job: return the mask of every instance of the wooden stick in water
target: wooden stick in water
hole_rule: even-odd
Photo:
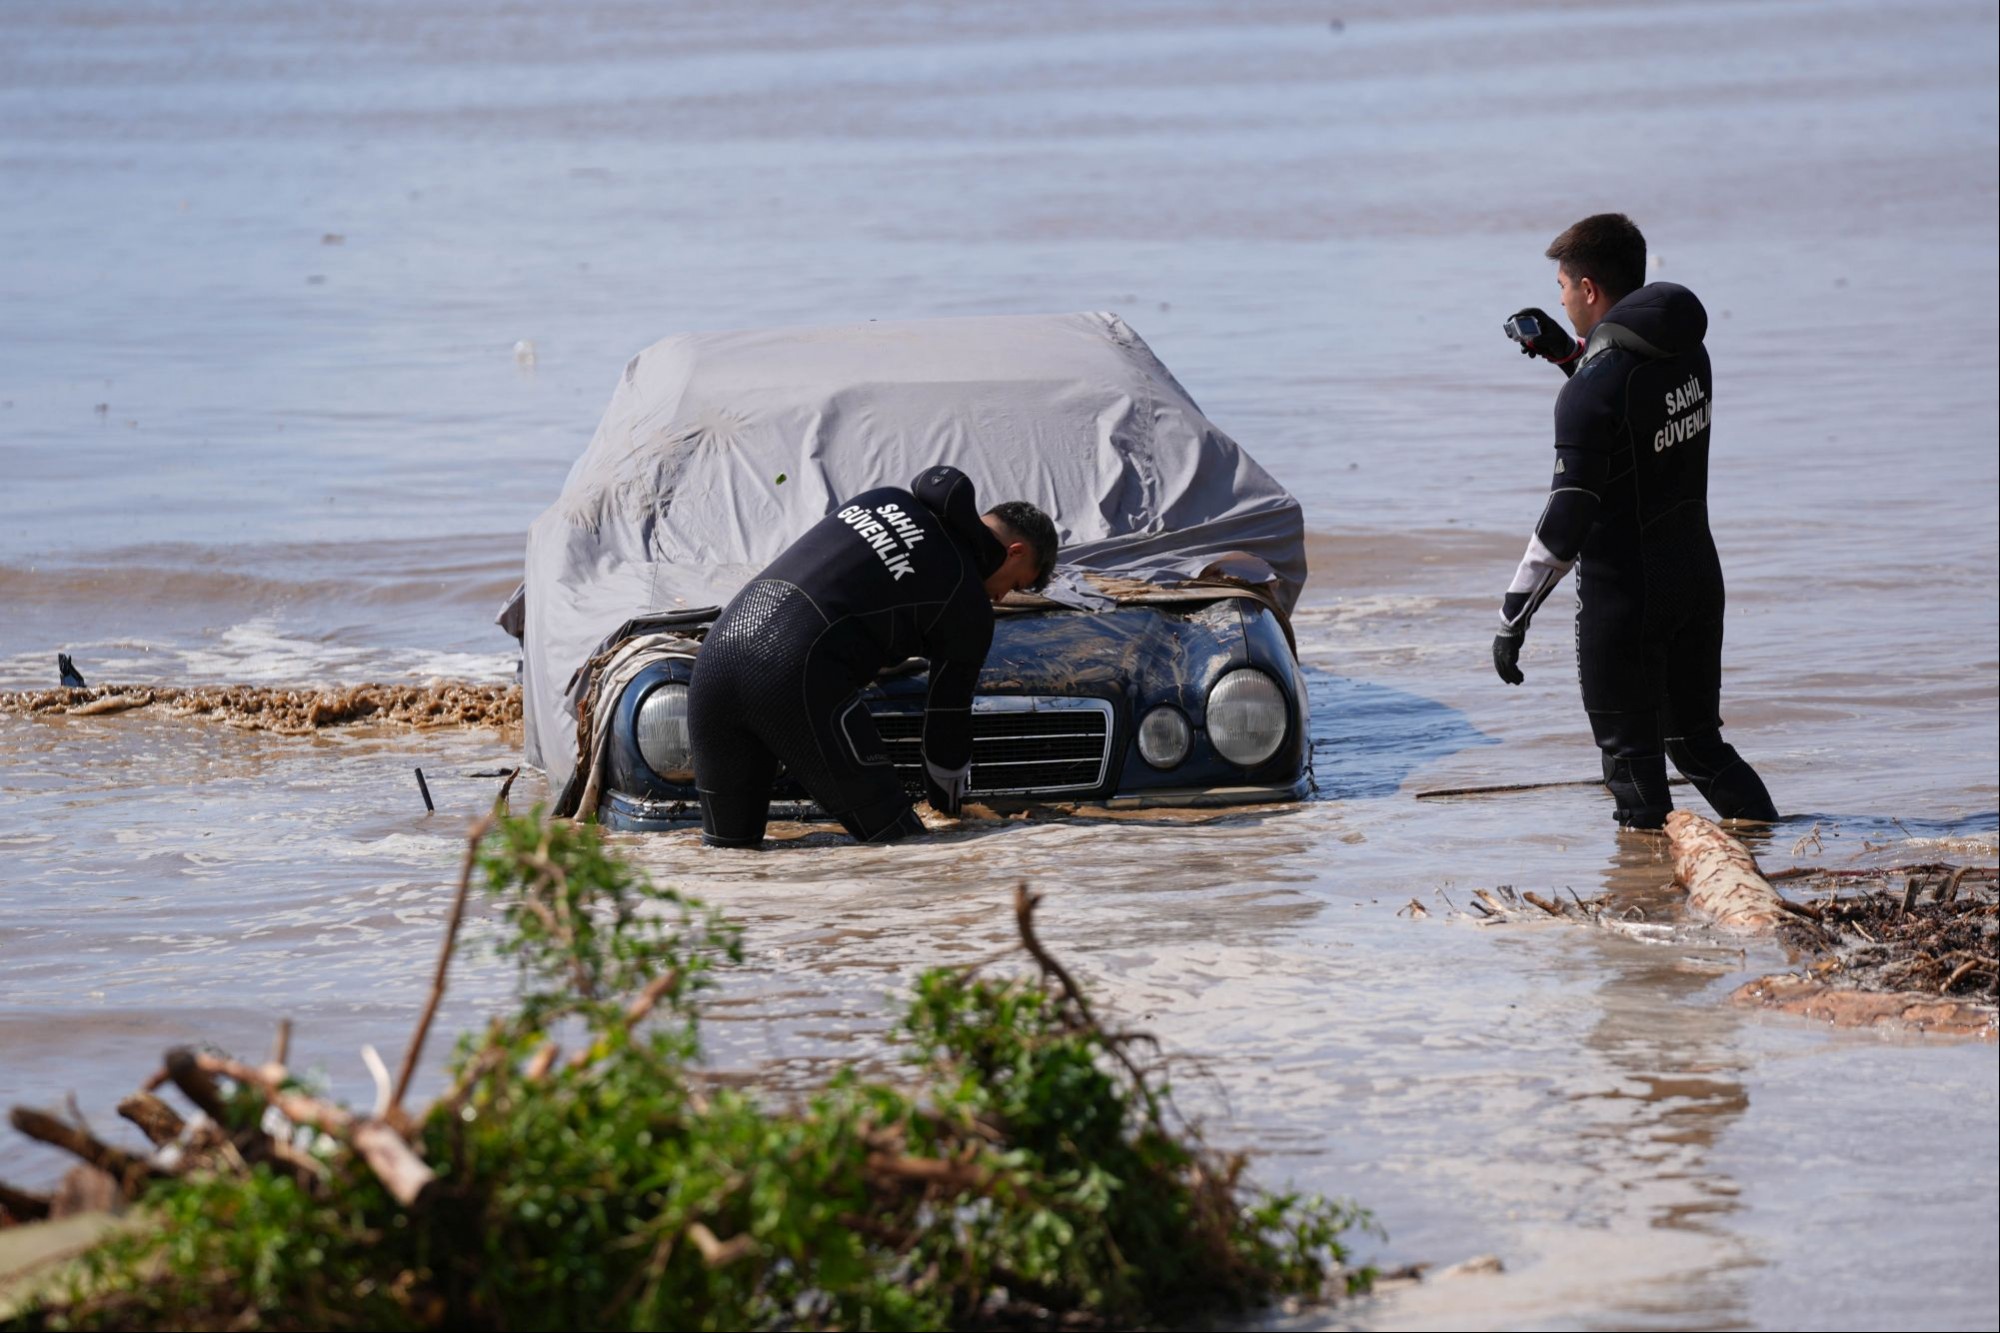
[[[445,991],[449,967],[462,920],[481,839],[494,823],[494,813],[489,813],[475,822],[469,830],[459,878],[451,905],[430,991],[406,1051],[390,1100],[389,1112],[392,1118],[400,1109],[421,1057],[429,1029]]]
[[[1550,781],[1439,789],[1418,792],[1413,794],[1415,800],[1511,793],[1562,788],[1603,787],[1601,780]],[[1670,779],[1670,785],[1686,785],[1687,780],[1683,778]]]

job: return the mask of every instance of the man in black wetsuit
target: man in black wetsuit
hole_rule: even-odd
[[[809,530],[724,607],[701,648],[690,683],[689,726],[706,844],[754,848],[764,839],[772,781],[779,763],[859,842],[884,842],[923,832],[858,691],[887,667],[917,655],[930,661],[922,751],[929,802],[943,813],[956,814],[969,786],[973,692],[993,635],[994,605],[1010,591],[1043,587],[1054,564],[1058,539],[1051,519],[1029,503],[1012,501],[980,515],[971,481],[955,467],[939,466],[922,473],[908,490],[886,487],[859,494]]]
[[[1644,284],[1647,245],[1638,228],[1622,214],[1600,214],[1577,222],[1550,245],[1564,308],[1583,343],[1579,345],[1539,308],[1519,311],[1508,327],[1526,353],[1557,363],[1568,378],[1555,406],[1555,469],[1549,497],[1503,604],[1492,660],[1503,681],[1520,685],[1519,650],[1531,618],[1572,564],[1578,567],[1577,651],[1583,698],[1621,826],[1659,829],[1672,805],[1665,765],[1667,755],[1722,817],[1773,821],[1778,814],[1758,774],[1720,737],[1719,692],[1725,585],[1708,521],[1706,494],[1712,393],[1704,308],[1691,291],[1671,283]]]

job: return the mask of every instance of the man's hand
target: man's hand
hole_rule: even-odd
[[[1517,628],[1504,630],[1495,637],[1492,650],[1493,662],[1496,672],[1503,681],[1512,685],[1521,685],[1525,678],[1518,666],[1518,656],[1524,639],[1525,631]]]
[[[925,759],[926,797],[933,808],[946,815],[957,816],[969,791],[970,762],[955,770],[942,769]]]
[[[1516,312],[1509,320],[1533,319],[1539,331],[1534,338],[1518,340],[1523,355],[1542,357],[1554,363],[1563,364],[1573,359],[1578,348],[1575,341],[1556,320],[1539,308],[1529,307]]]

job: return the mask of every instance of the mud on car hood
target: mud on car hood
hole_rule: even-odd
[[[523,585],[500,619],[523,643],[526,758],[565,790],[578,764],[577,701],[588,694],[585,668],[632,619],[719,607],[806,529],[847,497],[879,484],[903,485],[925,467],[948,462],[971,476],[984,503],[1026,498],[1053,516],[1062,541],[1062,568],[1047,595],[1059,604],[1086,609],[1113,602],[1086,574],[1166,587],[1216,570],[1244,577],[1283,613],[1291,610],[1306,577],[1302,516],[1296,500],[1207,418],[1141,339],[1115,314],[1081,313],[682,335],[659,342],[627,363],[596,433],[553,504],[530,528]]]

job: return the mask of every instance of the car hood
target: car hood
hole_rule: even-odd
[[[1221,660],[1242,645],[1239,612],[1232,599],[1171,607],[1133,605],[1096,612],[1057,611],[1001,615],[978,685],[979,693],[1087,696],[1111,698],[1160,697],[1205,689]],[[923,663],[914,659],[905,671],[890,673],[879,685],[891,697],[924,696]]]

